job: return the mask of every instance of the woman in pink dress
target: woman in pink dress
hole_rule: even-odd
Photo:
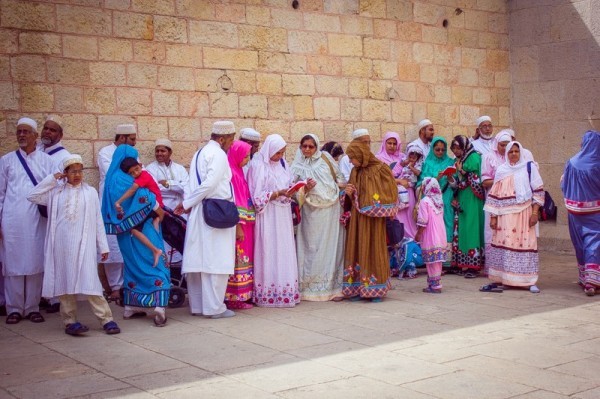
[[[422,290],[426,293],[442,293],[442,287],[441,281],[442,265],[447,256],[446,229],[444,219],[444,203],[441,189],[436,178],[428,177],[423,180],[421,187],[422,191],[422,198],[419,204],[417,223],[418,228],[415,239],[421,245],[423,261],[425,262],[428,275],[428,286]]]
[[[253,307],[251,303],[253,287],[254,232],[255,216],[254,208],[246,179],[244,175],[243,168],[250,160],[251,145],[242,141],[235,141],[227,152],[228,159],[232,174],[231,182],[234,190],[235,202],[238,209],[240,220],[236,228],[236,262],[233,274],[229,278],[225,295],[225,302],[228,309],[248,309]]]

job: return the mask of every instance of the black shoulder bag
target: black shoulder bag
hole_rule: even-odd
[[[19,150],[18,151],[17,149],[16,154],[18,158],[34,186],[37,186],[38,183],[25,160],[21,154]],[[47,218],[48,216],[48,209],[46,205],[37,205],[37,207],[41,217]]]
[[[539,208],[539,221],[556,220],[557,218],[557,207],[549,192],[544,190],[544,205]],[[531,185],[531,165],[532,161],[527,162],[527,170],[529,178],[530,184]],[[533,193],[533,187],[531,189]]]

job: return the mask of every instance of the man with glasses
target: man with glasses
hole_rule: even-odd
[[[42,216],[37,206],[27,200],[27,195],[37,184],[54,171],[54,164],[50,156],[41,151],[36,151],[36,142],[38,137],[37,124],[32,118],[24,117],[18,120],[16,128],[16,137],[19,149],[8,153],[0,159],[0,246],[2,246],[5,293],[6,298],[7,324],[16,324],[25,318],[37,324],[45,321],[39,311],[44,269],[44,243],[46,231],[46,218]]]
[[[474,136],[472,137],[471,141],[475,150],[481,154],[482,158],[488,153],[492,151],[493,126],[491,120],[489,116],[484,115],[479,117],[476,121],[477,128]]]

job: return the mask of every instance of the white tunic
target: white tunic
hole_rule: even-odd
[[[225,153],[217,142],[210,140],[202,149],[195,154],[190,165],[190,176],[189,183],[185,191],[183,205],[185,209],[191,209],[188,219],[182,269],[182,273],[200,272],[218,274],[233,274],[235,261],[235,227],[224,229],[212,228],[205,223],[202,212],[202,200],[206,198],[229,199],[233,200],[231,181],[232,173]],[[199,184],[196,173],[196,166],[202,183]]]
[[[49,214],[44,249],[44,275],[42,297],[52,297],[69,294],[102,295],[102,286],[98,276],[96,258],[98,249],[100,253],[105,253],[109,250],[99,205],[98,194],[95,189],[85,183],[75,186],[69,184],[59,185],[54,176],[50,175],[31,191],[27,199],[36,204],[47,205]]]
[[[3,238],[0,243],[3,247],[4,253],[3,272],[5,276],[18,276],[38,274],[43,272],[43,249],[46,227],[46,218],[41,217],[36,205],[27,201],[27,195],[34,186],[18,158],[15,151],[11,151],[3,156],[0,160],[0,227]],[[23,151],[18,149],[27,163],[38,183],[48,175],[52,173],[54,165],[49,155],[36,150],[28,155]]]
[[[66,158],[70,157],[71,153],[64,147],[61,141],[49,147],[45,147],[41,142],[37,144],[37,149],[42,151],[47,154],[51,157],[54,164],[54,172],[63,172],[63,162]]]
[[[430,149],[430,143],[424,143],[420,137],[417,138],[417,139],[408,144],[409,145],[405,148],[408,148],[408,146],[414,145],[418,147],[423,150],[423,155],[422,159],[426,159],[429,153]]]
[[[184,189],[188,184],[189,177],[187,171],[183,166],[172,161],[168,166],[161,162],[155,161],[146,166],[146,170],[153,176],[156,181],[168,180],[168,189],[158,182],[158,186],[162,195],[164,205],[172,209],[182,202],[184,193]]]
[[[349,159],[348,155],[345,155],[340,159],[339,164],[339,169],[340,171],[343,175],[346,182],[349,180],[351,171],[352,171],[353,166]]]
[[[493,140],[492,139],[486,140],[480,137],[480,138],[471,141],[475,150],[481,154],[483,159],[484,156],[493,150],[492,145]]]
[[[101,149],[98,154],[97,164],[99,169],[100,176],[99,185],[99,193],[100,205],[101,207],[106,175],[112,161],[112,159],[117,146],[113,143]],[[107,237],[110,251],[109,256],[105,263],[123,263],[123,259],[119,249],[116,236],[112,235]],[[99,262],[100,258],[98,258]]]

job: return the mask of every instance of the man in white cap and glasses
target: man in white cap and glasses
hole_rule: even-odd
[[[479,117],[475,122],[477,127],[475,134],[472,138],[471,141],[475,150],[481,154],[483,159],[485,155],[493,150],[492,146],[493,140],[493,128],[492,121],[490,117],[486,115]]]
[[[433,139],[435,133],[435,129],[432,122],[428,119],[422,119],[416,127],[416,131],[418,132],[418,138],[413,141],[407,146],[415,145],[419,147],[423,152],[423,159],[426,159],[428,154],[430,150],[430,144]]]
[[[174,210],[183,200],[184,189],[188,184],[188,174],[185,168],[181,165],[172,161],[171,157],[173,152],[171,141],[165,138],[155,140],[155,161],[146,166],[146,170],[152,175],[157,182],[161,193],[164,205]],[[165,250],[168,255],[170,263],[176,263],[182,261],[182,255],[168,244],[165,241]]]
[[[51,156],[55,164],[57,172],[62,171],[62,166],[63,160],[69,157],[70,153],[64,146],[62,142],[63,134],[63,122],[56,114],[47,116],[40,134],[40,141],[38,144],[38,149],[46,153]]]
[[[344,154],[344,156],[340,159],[339,164],[339,168],[345,178],[345,181],[348,181],[353,167],[352,163],[350,161],[348,156]],[[353,131],[352,136],[352,140],[357,140],[366,144],[370,145],[371,139],[368,129],[360,128]]]
[[[27,195],[37,184],[54,171],[54,164],[48,155],[36,149],[36,141],[38,137],[37,124],[33,119],[25,117],[18,120],[16,128],[16,137],[19,149],[8,153],[0,159],[0,244],[4,255],[3,264],[7,315],[6,324],[15,324],[21,321],[24,317],[35,323],[40,323],[45,321],[39,310],[43,278],[44,246],[47,219],[41,213],[37,206],[27,200]]]
[[[106,175],[112,161],[113,155],[118,146],[124,144],[135,146],[137,137],[137,132],[135,126],[131,124],[121,124],[116,127],[115,139],[113,143],[101,149],[98,154],[97,163],[100,172],[99,193],[100,202],[103,196]],[[123,259],[118,246],[116,235],[108,235],[108,240],[110,252],[108,258],[103,261],[100,258],[98,262],[103,263],[107,279],[110,286],[111,292],[109,296],[109,300],[119,300],[120,296],[120,290],[123,284]]]
[[[232,174],[226,153],[233,142],[235,134],[235,125],[229,121],[218,121],[213,124],[210,141],[200,150],[196,152],[190,164],[190,178],[182,204],[178,205],[176,213],[190,212],[188,220],[183,258],[182,271],[186,276],[190,309],[191,313],[215,319],[235,316],[234,312],[226,308],[224,300],[229,275],[234,273],[236,226],[228,228],[213,228],[206,223],[203,213],[203,200],[208,198],[234,201],[231,183]]]

